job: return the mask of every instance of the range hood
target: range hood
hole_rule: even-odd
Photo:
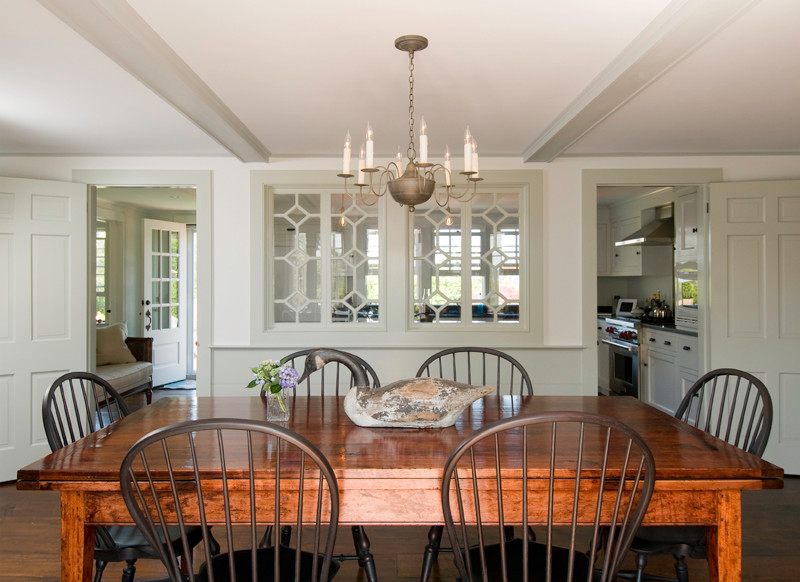
[[[672,203],[655,209],[656,218],[622,240],[615,242],[615,246],[621,246],[640,245],[644,246],[653,245],[672,245],[674,241],[674,222],[672,214]]]

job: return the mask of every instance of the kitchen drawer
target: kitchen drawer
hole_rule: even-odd
[[[676,347],[680,338],[680,334],[645,328],[644,331],[644,345],[649,350],[658,350],[667,353],[672,354],[676,353]]]
[[[675,334],[675,345],[677,353],[677,363],[679,367],[691,370],[697,371],[699,367],[699,350],[697,338],[686,336],[679,334]]]

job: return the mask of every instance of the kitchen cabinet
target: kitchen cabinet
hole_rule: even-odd
[[[678,197],[675,203],[675,248],[676,260],[687,260],[696,259],[697,249],[697,243],[699,235],[698,206],[698,194],[696,191]]]
[[[689,389],[698,378],[699,359],[698,354],[698,341],[696,337],[663,329],[655,329],[644,327],[642,335],[640,358],[643,368],[641,378],[643,386],[642,397],[648,403],[672,415]]]
[[[650,246],[635,245],[625,246],[615,246],[615,242],[623,239],[641,228],[641,216],[614,219],[610,223],[610,235],[608,245],[608,252],[610,256],[610,271],[607,276],[644,276],[667,275],[671,274],[673,265],[672,249],[670,245]],[[598,248],[598,275],[602,275],[599,271],[601,253]],[[600,229],[598,225],[598,247],[600,244]]]
[[[634,246],[613,247],[612,264],[612,275],[616,276],[635,275],[641,275],[641,252],[643,247],[636,245]],[[641,228],[641,217],[632,217],[613,221],[611,225],[612,235],[612,239],[614,242],[622,240],[629,235]]]

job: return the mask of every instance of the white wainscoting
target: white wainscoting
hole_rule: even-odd
[[[501,349],[522,363],[531,377],[534,387],[534,394],[545,395],[582,395],[584,349],[579,347],[572,348]],[[278,351],[274,348],[242,346],[216,346],[211,349],[212,361],[210,394],[216,396],[238,396],[258,393],[253,389],[245,389],[246,384],[252,379],[251,368],[266,358],[276,360],[300,348],[291,346]],[[358,354],[372,365],[384,385],[403,378],[413,377],[421,363],[430,355],[436,351],[429,348],[364,348],[347,346],[338,348]],[[203,388],[199,387],[198,394],[203,394]]]

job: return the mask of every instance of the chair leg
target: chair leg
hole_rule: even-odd
[[[100,582],[105,568],[108,562],[99,561],[99,560],[95,562],[95,571],[94,582]]]
[[[285,547],[289,545],[291,537],[291,530],[292,532],[291,526],[285,525],[281,527],[281,539],[280,544]]]
[[[122,577],[122,582],[133,582],[136,570],[135,565],[135,559],[126,561],[126,566],[123,570]]]
[[[370,541],[365,532],[363,526],[352,526],[351,530],[354,542],[355,550],[358,557],[359,566],[364,569],[365,575],[368,582],[378,582],[376,567],[373,555],[370,552]]]
[[[642,553],[638,553],[635,558],[636,568],[636,582],[642,582],[644,579],[644,571],[646,567],[647,563],[647,556]]]
[[[438,557],[439,550],[443,533],[443,526],[432,526],[429,531],[428,536],[428,543],[426,547],[423,559],[422,570],[420,577],[420,582],[426,582],[429,580],[434,563]]]
[[[266,526],[264,534],[258,546],[260,548],[265,548],[272,547],[273,543],[271,538],[273,529],[273,526]]]
[[[678,582],[689,582],[688,569],[685,560],[684,556],[676,555],[675,558],[675,569],[676,575]]]

